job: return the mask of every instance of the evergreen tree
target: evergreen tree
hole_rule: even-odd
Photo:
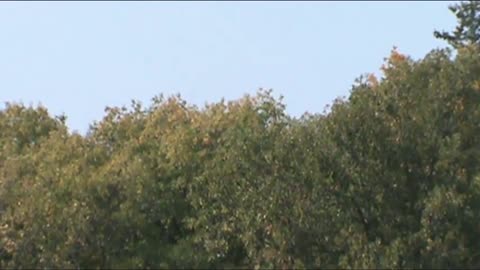
[[[455,15],[457,19],[458,24],[455,30],[451,33],[444,31],[441,32],[437,31],[434,32],[434,36],[441,39],[445,40],[451,45],[455,48],[457,48],[468,45],[479,44],[480,40],[480,1],[469,0],[461,3],[450,6],[449,8]]]

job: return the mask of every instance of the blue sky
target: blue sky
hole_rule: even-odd
[[[377,72],[394,45],[402,52],[418,59],[434,48],[446,46],[444,42],[434,39],[433,29],[450,30],[455,26],[455,18],[446,7],[453,2],[374,2],[4,2],[0,4],[0,102],[21,102],[34,105],[41,103],[54,115],[66,113],[70,129],[84,133],[90,123],[103,117],[105,106],[129,105],[132,98],[148,104],[151,98],[159,93],[170,94],[180,93],[188,102],[199,105],[220,100],[224,96],[227,100],[239,98],[246,93],[254,94],[258,88],[273,88],[275,95],[283,94],[289,115],[299,116],[306,111],[320,112],[337,97],[347,95],[355,78],[364,73]]]

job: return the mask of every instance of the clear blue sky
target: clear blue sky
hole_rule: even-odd
[[[258,88],[273,88],[276,95],[284,94],[288,113],[297,117],[305,112],[322,112],[324,107],[337,97],[347,95],[355,78],[366,72],[377,72],[394,45],[403,53],[419,58],[435,47],[445,47],[444,43],[434,38],[432,32],[436,29],[452,30],[455,25],[455,18],[446,7],[453,2],[1,2],[0,10],[0,102],[11,101],[36,105],[40,103],[47,107],[52,115],[67,114],[69,128],[85,133],[90,123],[103,117],[105,106],[129,105],[131,99],[136,99],[148,104],[151,98],[160,93],[170,94],[179,93],[189,102],[198,105],[222,99],[236,99],[247,93],[255,93]]]

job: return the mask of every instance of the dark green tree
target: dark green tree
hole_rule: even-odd
[[[480,41],[480,1],[469,0],[471,1],[466,1],[450,6],[449,9],[454,13],[457,19],[458,24],[454,31],[450,33],[445,31],[434,31],[434,36],[441,39],[446,40],[449,44],[455,48],[463,47],[463,46],[476,44],[478,45]]]

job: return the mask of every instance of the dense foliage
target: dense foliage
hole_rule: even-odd
[[[377,79],[373,75],[359,79],[346,100],[336,100],[328,113],[293,118],[286,114],[284,104],[269,91],[260,90],[257,95],[230,102],[221,101],[201,108],[189,105],[180,97],[155,97],[147,108],[134,101],[129,108],[107,108],[105,118],[91,126],[86,136],[69,133],[63,117],[51,117],[45,108],[10,104],[0,111],[0,268],[332,268],[478,268],[480,264],[480,95],[480,50],[478,44],[465,43],[453,57],[449,49],[434,50],[420,60],[413,60],[394,49],[382,69],[384,77]]]

